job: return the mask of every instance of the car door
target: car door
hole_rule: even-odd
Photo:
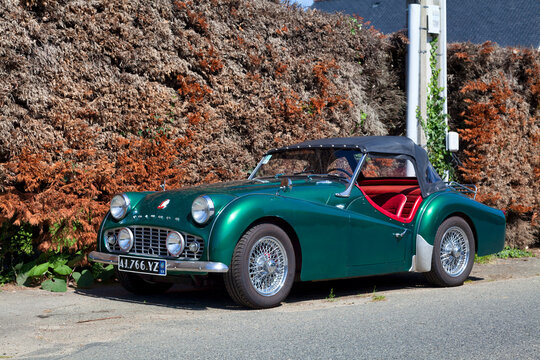
[[[378,273],[408,270],[404,268],[405,256],[410,247],[412,233],[410,224],[401,223],[385,215],[374,208],[361,193],[356,199],[351,202],[347,209],[350,213],[350,237],[348,246],[349,252],[348,264],[351,266],[359,266],[370,267],[374,269],[372,273]]]
[[[412,223],[405,223],[397,216],[383,209],[372,200],[376,198],[368,197],[359,187],[355,187],[347,208],[350,214],[350,236],[348,244],[348,259],[351,275],[364,275],[408,270],[410,263],[408,256],[412,247],[412,239],[413,227]],[[361,179],[367,179],[375,184],[379,183],[384,184],[415,179],[413,166],[409,159],[387,156],[382,157],[370,155],[362,171]],[[385,185],[379,188],[392,189],[392,185]]]

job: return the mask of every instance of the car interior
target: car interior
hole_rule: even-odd
[[[411,222],[422,201],[421,191],[416,177],[414,173],[414,167],[408,158],[400,157],[369,155],[356,184],[371,205],[379,211],[389,217],[395,220],[406,223]]]

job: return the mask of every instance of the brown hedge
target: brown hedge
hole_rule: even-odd
[[[310,12],[268,1],[95,1],[91,2],[51,1],[7,2],[0,6],[0,74],[2,78],[0,128],[0,215],[16,224],[27,222],[40,228],[40,250],[69,244],[74,248],[93,246],[95,231],[112,195],[123,190],[156,190],[165,179],[169,187],[244,177],[265,149],[308,138],[362,134],[385,134],[398,126],[404,113],[404,93],[396,84],[400,77],[399,70],[388,71],[395,61],[390,50],[392,41],[368,29],[351,34],[351,23],[347,18]],[[367,114],[366,122],[360,124],[361,113]]]
[[[404,127],[405,108],[404,73],[406,38],[400,33],[387,37],[365,26],[360,31],[348,17],[303,10],[274,1],[254,0],[154,1],[13,1],[0,4],[0,108],[0,222],[29,223],[39,228],[38,244],[41,251],[53,247],[89,248],[95,243],[95,232],[113,194],[127,190],[157,190],[164,180],[172,187],[244,177],[265,149],[305,139],[332,136],[402,134]],[[466,82],[481,77],[480,65],[459,60],[458,50],[451,53],[449,73],[456,77],[449,85],[451,95],[449,109],[458,121],[467,117],[463,100],[469,94],[459,92]],[[472,56],[483,49],[473,45],[463,45]],[[522,66],[527,60],[505,61],[507,67]],[[486,63],[498,70],[502,65],[487,58]],[[497,48],[503,58],[508,58],[510,50]],[[531,217],[527,213],[518,219],[528,224]],[[511,90],[518,94],[528,94],[518,87]],[[533,104],[530,95],[523,95],[526,102]],[[538,63],[538,53],[531,58]]]
[[[540,223],[538,217],[540,213],[540,107],[540,59],[538,50],[501,48],[489,42],[481,45],[453,44],[449,49],[449,71],[453,72],[449,80],[449,112],[452,117],[452,126],[461,133],[463,150],[460,154],[461,165],[459,169],[463,181],[477,184],[479,189],[478,200],[487,204],[507,211],[508,216],[507,235],[507,245],[519,247],[531,246],[540,240]]]

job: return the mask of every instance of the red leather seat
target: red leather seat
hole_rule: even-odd
[[[370,204],[387,216],[395,220],[406,223],[413,221],[415,215],[423,200],[419,186],[416,179],[371,179],[367,180],[363,180],[356,185],[362,192]],[[405,195],[405,203],[401,206],[402,199]]]
[[[401,217],[402,215],[403,210],[407,201],[407,197],[403,194],[396,194],[386,201],[381,207],[387,211],[397,216],[397,217]]]

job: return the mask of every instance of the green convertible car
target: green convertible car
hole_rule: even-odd
[[[432,167],[424,150],[405,137],[353,137],[316,140],[268,151],[247,180],[157,192],[123,193],[112,198],[110,210],[99,228],[97,250],[90,254],[90,260],[115,265],[120,283],[132,293],[152,293],[165,291],[176,281],[188,279],[196,280],[221,272],[229,295],[239,304],[254,308],[265,308],[277,305],[286,298],[295,280],[305,281],[342,278],[409,271],[424,272],[430,281],[441,286],[461,285],[471,272],[475,253],[482,255],[498,252],[503,248],[505,237],[505,216],[503,211],[488,207],[472,199],[476,191],[462,185],[443,182]]]

